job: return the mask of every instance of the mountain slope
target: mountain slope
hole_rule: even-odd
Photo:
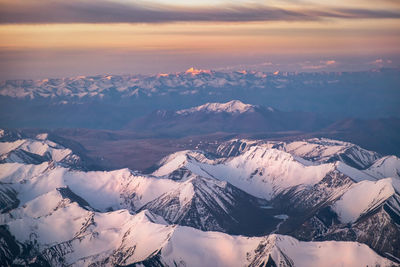
[[[314,138],[310,139],[281,142],[283,141],[264,141],[242,140],[233,140],[220,144],[216,150],[216,153],[224,157],[236,156],[246,151],[251,147],[257,145],[266,145],[270,148],[281,150],[306,160],[318,163],[327,163],[339,161],[358,169],[364,169],[371,166],[377,159],[381,158],[381,155],[375,152],[364,149],[351,143],[323,138]]]
[[[321,180],[328,172],[334,169],[334,164],[324,164],[313,166],[307,166],[306,161],[302,162],[298,161],[290,154],[279,150],[273,149],[263,146],[254,146],[244,153],[236,157],[217,160],[213,162],[210,160],[192,156],[197,152],[181,152],[175,153],[176,157],[168,157],[169,161],[163,160],[164,164],[152,174],[161,176],[172,172],[183,166],[195,173],[202,176],[226,181],[243,190],[255,196],[266,199],[270,199],[281,190],[301,184],[314,184]]]
[[[394,177],[400,179],[400,160],[398,157],[394,156],[387,156],[381,158],[374,162],[375,163],[366,170],[366,172],[374,176],[382,178],[389,177]]]
[[[48,166],[44,163],[40,165],[25,165],[15,163],[11,164],[0,164],[0,170],[5,176],[0,177],[0,188],[8,187],[13,189],[17,195],[21,205],[43,194],[45,194],[57,188],[68,187],[73,191],[88,201],[93,208],[104,211],[125,208],[134,211],[150,201],[164,193],[177,187],[179,184],[171,180],[163,179],[158,179],[136,175],[128,169],[119,170],[107,172],[86,172],[68,169],[58,166]]]
[[[357,183],[352,186],[343,194],[339,200],[335,202],[333,206],[333,210],[337,213],[340,221],[344,223],[350,223],[356,221],[359,217],[368,212],[374,209],[396,193],[392,185],[390,177],[376,182],[364,181]],[[365,194],[366,191],[369,194]]]
[[[36,249],[36,257],[39,256],[52,266],[73,265],[81,266],[100,265],[106,266],[127,265],[137,263],[155,265],[156,261],[163,266],[187,265],[196,266],[212,265],[225,266],[260,266],[267,262],[278,263],[282,266],[319,266],[323,264],[343,264],[347,266],[363,265],[367,264],[372,265],[391,266],[393,263],[377,255],[366,246],[350,242],[300,242],[288,236],[274,235],[264,237],[250,238],[239,236],[231,236],[216,232],[204,232],[187,227],[165,225],[162,219],[146,211],[131,216],[127,211],[117,211],[109,213],[100,213],[88,211],[83,209],[75,203],[70,203],[47,215],[35,218],[31,217],[26,217],[8,222],[7,228],[16,235],[17,241],[26,244],[32,244]],[[351,252],[348,256],[339,258],[327,256],[333,249],[338,252],[344,251]],[[59,227],[63,229],[62,234]]]
[[[161,216],[171,223],[182,225],[190,226],[201,230],[225,232],[233,234],[258,235],[272,232],[281,220],[275,217],[279,214],[275,209],[269,208],[267,209],[263,208],[267,203],[248,194],[233,186],[228,183],[195,176],[181,184],[176,190],[168,192],[143,206],[142,209],[147,209]]]
[[[368,167],[381,156],[375,152],[366,150],[356,145],[346,142],[345,142],[323,138],[318,139],[310,139],[303,141],[297,141],[285,143],[281,142],[273,146],[275,148],[281,149],[287,152],[308,160],[319,162],[331,162],[340,161],[345,163],[350,166],[360,169],[364,169]]]
[[[279,235],[272,235],[267,237],[257,238],[231,237],[213,232],[200,232],[190,228],[180,227],[176,229],[169,242],[160,252],[155,258],[164,266],[173,266],[177,264],[183,265],[200,266],[236,266],[332,266],[340,265],[347,266],[379,265],[383,266],[392,264],[387,261],[383,261],[374,255],[367,252],[369,249],[366,245],[355,246],[351,243],[339,242],[300,242],[293,238]],[[339,253],[347,252],[345,257],[337,257],[329,253],[333,250]],[[360,254],[365,255],[365,259],[355,257]]]
[[[73,166],[77,169],[79,165],[82,165],[81,159],[69,149],[47,139],[47,134],[37,135],[36,139],[20,139],[9,142],[0,142],[0,163],[10,163],[14,162],[19,163],[34,164],[38,164],[49,161],[54,161],[66,166]]]

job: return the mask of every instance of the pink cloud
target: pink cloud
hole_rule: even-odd
[[[384,63],[384,60],[382,59],[376,59],[375,61],[371,62],[372,64],[379,65]]]
[[[322,61],[318,62],[321,64],[311,64],[311,62],[309,61],[307,61],[301,64],[302,65],[302,69],[306,69],[313,70],[323,69],[336,64],[338,63],[334,60],[324,60],[326,61]]]
[[[371,62],[369,62],[369,64],[374,65],[381,68],[382,67],[386,66],[384,65],[392,64],[392,60],[388,59],[384,60],[386,59],[378,58],[380,59],[377,59]]]
[[[335,60],[328,60],[324,62],[326,65],[333,65],[337,63]]]

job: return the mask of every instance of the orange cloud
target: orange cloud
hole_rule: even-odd
[[[325,63],[327,65],[332,65],[336,64],[336,61],[334,60],[328,60],[324,62],[321,63]]]
[[[211,74],[211,70],[208,70],[196,69],[193,67],[192,67],[185,71],[185,74],[189,74],[193,76],[204,73],[207,74]]]

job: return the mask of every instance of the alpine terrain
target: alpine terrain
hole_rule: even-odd
[[[0,146],[0,258],[3,266],[29,265],[34,266],[400,266],[400,160],[395,156],[383,156],[350,143],[320,138],[291,141],[265,141],[234,139],[219,144],[213,151],[189,150],[178,151],[165,157],[153,167],[153,172],[146,174],[128,169],[105,171],[90,170],[76,152],[50,139],[52,135],[40,134],[29,138],[1,129]],[[229,108],[238,113],[248,112],[253,108],[230,102]],[[201,108],[218,112],[216,105],[208,105]],[[188,115],[191,109],[180,112]]]

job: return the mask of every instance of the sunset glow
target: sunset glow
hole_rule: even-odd
[[[101,73],[150,73],[184,71],[190,66],[212,69],[261,69],[271,71],[278,68],[288,70],[332,69],[336,67],[362,69],[374,67],[373,61],[381,59],[388,66],[398,66],[400,50],[400,31],[399,27],[400,9],[396,1],[340,1],[327,5],[309,0],[307,5],[294,1],[272,1],[267,5],[260,1],[239,1],[233,4],[229,1],[204,2],[200,1],[150,1],[143,2],[99,1],[98,13],[83,14],[70,11],[71,7],[94,6],[88,1],[72,1],[70,6],[59,2],[47,0],[54,16],[47,15],[45,6],[37,1],[2,1],[0,3],[3,14],[0,27],[0,53],[2,78],[43,77],[50,76],[55,77],[73,75],[80,73],[90,74]],[[105,21],[103,14],[105,7],[116,9],[108,17],[109,22]],[[131,16],[126,15],[120,5],[133,9]],[[149,15],[144,19],[140,14],[146,11]],[[325,64],[320,62],[335,62],[335,64]]]

